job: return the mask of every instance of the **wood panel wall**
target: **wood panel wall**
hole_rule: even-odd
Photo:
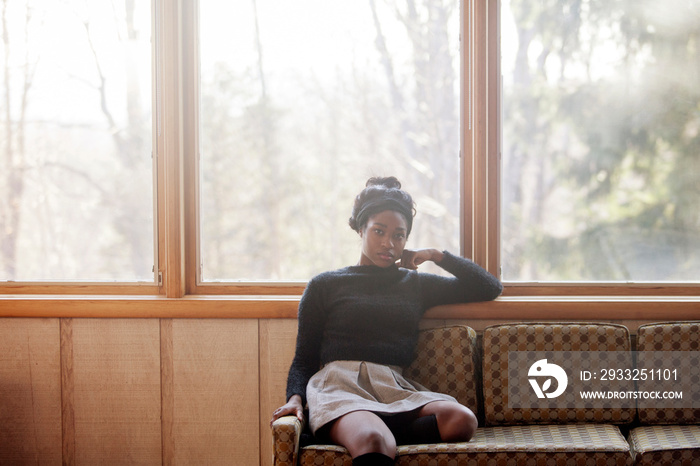
[[[0,324],[0,464],[62,464],[61,398],[61,366],[59,338],[59,322],[55,319],[1,319]]]
[[[143,464],[271,465],[272,453],[269,422],[272,411],[285,402],[286,375],[294,352],[297,323],[295,319],[100,319],[78,318],[0,318],[0,464],[82,465]],[[459,323],[469,325],[478,330],[498,321],[465,321],[425,320],[422,325],[428,327]],[[634,332],[641,322],[620,321]]]
[[[173,361],[172,380],[163,379],[163,384],[170,383],[173,387],[172,407],[168,409],[172,414],[172,433],[167,453],[164,458],[166,464],[257,464],[260,454],[258,408],[259,404],[258,383],[258,322],[254,320],[183,320],[172,321]]]
[[[296,336],[296,319],[79,319],[1,318],[0,323],[0,464],[67,465],[156,464],[270,465],[272,452],[269,419],[274,407],[284,402],[284,387]]]

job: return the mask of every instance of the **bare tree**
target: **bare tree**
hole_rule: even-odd
[[[399,77],[394,65],[394,55],[389,49],[380,18],[376,0],[369,0],[376,33],[375,45],[379,53],[389,91],[392,114],[398,119],[397,132],[403,151],[400,158],[412,167],[413,176],[407,181],[414,190],[426,193],[424,211],[430,212],[433,218],[418,225],[424,242],[436,244],[448,244],[450,239],[456,237],[459,193],[444,187],[454,185],[455,174],[458,166],[459,146],[458,97],[454,84],[456,79],[455,58],[451,52],[449,28],[450,18],[458,12],[458,3],[450,0],[418,2],[414,0],[396,1],[389,6],[404,29],[412,50],[410,74],[413,93],[408,96],[399,83]]]
[[[31,6],[25,6],[24,25],[24,48],[25,52],[19,84],[19,106],[16,119],[13,115],[12,99],[14,82],[12,78],[10,59],[12,52],[7,14],[8,0],[3,0],[2,11],[2,38],[4,50],[3,71],[4,89],[4,136],[2,182],[0,186],[0,256],[3,260],[0,264],[0,278],[11,280],[16,278],[17,245],[22,212],[21,209],[25,183],[24,176],[26,169],[26,154],[25,135],[26,113],[33,76],[37,65],[37,61],[31,62],[27,46],[26,47],[32,15]]]
[[[124,3],[125,12],[125,37],[121,37],[125,43],[126,59],[125,63],[126,85],[126,123],[121,127],[116,121],[107,99],[108,89],[108,79],[103,70],[102,62],[103,58],[99,53],[92,38],[90,20],[84,18],[82,22],[86,38],[94,60],[95,70],[98,80],[95,89],[98,94],[100,109],[108,125],[108,132],[114,141],[115,153],[121,165],[120,171],[112,181],[111,189],[102,191],[102,194],[109,193],[109,198],[103,198],[103,203],[113,211],[113,220],[115,228],[124,238],[128,247],[132,269],[135,276],[143,276],[145,270],[149,270],[153,264],[153,255],[149,253],[153,238],[144,236],[144,222],[152,210],[152,203],[146,203],[136,193],[141,192],[131,188],[124,180],[144,179],[143,170],[148,165],[143,163],[144,159],[150,160],[150,141],[145,136],[150,122],[142,110],[138,73],[140,69],[133,62],[133,55],[137,52],[132,44],[138,40],[139,32],[134,23],[135,1],[127,0]]]
[[[262,251],[254,252],[265,271],[266,276],[280,278],[281,231],[280,204],[282,200],[282,195],[279,190],[280,184],[280,170],[278,152],[275,142],[275,120],[266,82],[264,67],[264,58],[261,38],[260,21],[257,5],[257,0],[252,0],[255,28],[255,45],[257,56],[257,68],[260,87],[260,95],[257,105],[251,109],[254,120],[258,125],[261,144],[259,148],[264,168],[263,177],[260,184],[264,187],[261,194],[263,200],[260,212],[265,216],[266,238],[264,246],[257,242],[253,244],[253,249],[263,246]]]
[[[135,1],[127,0],[121,13],[114,9],[114,24],[121,22],[118,40],[125,42],[126,106],[126,123],[118,122],[108,96],[111,91],[109,79],[103,67],[105,58],[93,41],[90,19],[72,11],[83,25],[87,45],[94,62],[96,80],[82,76],[71,76],[77,81],[92,87],[96,93],[99,110],[107,123],[107,131],[114,143],[115,152],[105,151],[98,155],[115,154],[119,168],[106,179],[96,174],[96,170],[80,164],[77,159],[92,156],[78,152],[62,152],[53,146],[47,154],[41,146],[49,141],[52,133],[44,130],[36,142],[30,132],[46,125],[45,121],[27,118],[32,88],[42,50],[36,48],[37,38],[33,36],[42,31],[36,21],[44,21],[40,6],[28,2],[24,7],[24,39],[17,32],[17,7],[9,8],[9,0],[2,1],[3,66],[3,105],[2,170],[0,174],[0,272],[3,278],[12,280],[26,273],[17,269],[21,253],[25,261],[34,261],[29,250],[19,251],[19,236],[38,231],[44,232],[55,223],[53,217],[69,211],[59,204],[60,213],[46,200],[40,201],[34,197],[39,182],[44,193],[57,192],[72,196],[70,179],[80,180],[80,185],[90,187],[82,196],[89,203],[91,198],[99,199],[103,218],[108,218],[126,246],[120,254],[114,254],[114,246],[102,246],[105,254],[92,263],[89,254],[82,257],[81,270],[104,270],[108,277],[116,273],[121,277],[130,276],[129,266],[136,277],[146,277],[153,264],[152,235],[143,232],[152,225],[153,203],[140,195],[145,190],[133,188],[140,182],[149,183],[152,178],[150,150],[150,140],[147,136],[151,118],[142,108],[139,84],[139,68],[130,59],[139,52],[132,43],[138,39],[134,17]],[[101,130],[87,127],[83,124],[52,121],[52,125],[62,131],[80,131],[95,139]],[[49,266],[47,256],[41,277],[64,279],[71,275],[62,275],[69,266],[66,261],[56,276]],[[53,245],[49,249],[60,250],[60,240],[49,233],[32,237],[32,241],[40,241],[40,236]],[[82,240],[77,234],[64,243],[71,251]],[[22,212],[38,202],[42,207],[33,212]],[[110,264],[108,257],[114,258],[120,265]],[[17,53],[24,53],[24,60],[17,60]],[[33,251],[41,250],[41,244],[34,244]],[[49,195],[48,200],[65,204]],[[66,133],[55,133],[62,141]],[[28,154],[27,144],[33,145]]]

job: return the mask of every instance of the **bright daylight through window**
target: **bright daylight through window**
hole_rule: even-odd
[[[232,2],[223,0],[200,1],[200,148],[200,258],[203,281],[250,279],[275,280],[306,279],[318,272],[357,263],[359,238],[347,225],[353,199],[370,176],[396,175],[416,201],[418,213],[408,247],[443,247],[459,254],[459,43],[460,13],[459,0],[426,0],[414,2],[387,0],[332,2],[325,0]]]
[[[700,276],[700,76],[700,2],[680,0],[661,2],[649,0],[597,1],[540,1],[504,0],[501,5],[501,29],[503,90],[502,242],[503,279],[507,281],[697,281]]]
[[[153,281],[154,247],[151,91],[151,2],[101,0],[79,1],[4,1],[1,6],[0,85],[0,162],[0,281]]]

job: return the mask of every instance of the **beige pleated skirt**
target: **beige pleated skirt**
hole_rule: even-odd
[[[403,378],[401,368],[397,366],[390,366],[360,361],[334,361],[326,365],[310,379],[307,385],[307,399],[309,410],[309,425],[313,433],[326,424],[348,413],[361,410],[373,412],[380,415],[390,415],[412,411],[434,401],[449,401],[456,402],[455,398],[448,395],[430,391],[418,383]]]

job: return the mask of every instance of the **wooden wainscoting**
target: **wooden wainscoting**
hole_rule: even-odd
[[[121,458],[126,462],[138,461],[147,464],[155,464],[161,461],[161,394],[159,325],[157,320],[61,319],[61,338],[63,429],[63,459],[70,464],[100,464],[108,459],[115,461]]]
[[[61,390],[60,328],[58,319],[0,319],[0,464],[62,464]]]
[[[269,422],[271,412],[283,402],[287,371],[293,355],[296,327],[296,319],[103,319],[69,318],[1,318],[0,323],[0,464],[65,464],[69,465],[122,464],[170,464],[270,465],[272,452]]]

